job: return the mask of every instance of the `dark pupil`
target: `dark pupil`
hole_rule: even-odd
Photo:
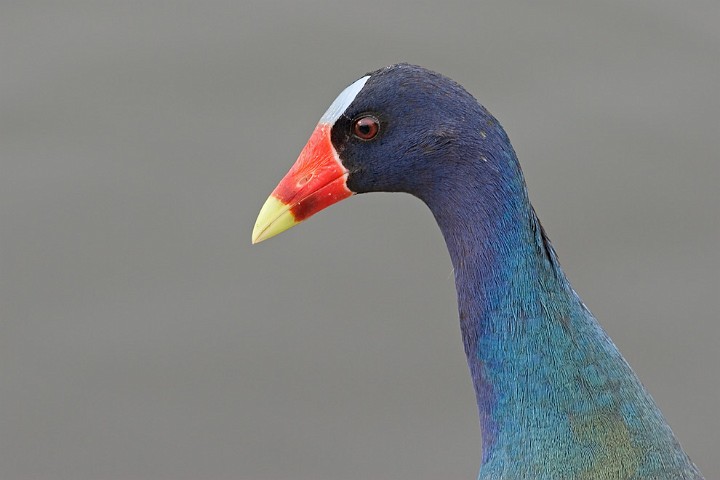
[[[368,120],[362,120],[364,121],[360,121],[358,126],[358,130],[361,135],[366,136],[370,134],[372,129],[371,125]]]

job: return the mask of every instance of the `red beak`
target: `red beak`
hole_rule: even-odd
[[[352,195],[346,184],[349,172],[342,164],[331,141],[330,135],[331,125],[324,123],[319,123],[295,163],[274,190],[260,211],[253,231],[252,242],[259,243],[288,229],[327,207]]]

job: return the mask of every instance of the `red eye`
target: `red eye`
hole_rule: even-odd
[[[371,140],[376,136],[379,130],[379,122],[374,116],[364,116],[354,121],[352,128],[353,134],[357,137],[363,140]]]

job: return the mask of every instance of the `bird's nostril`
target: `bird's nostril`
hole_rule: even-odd
[[[304,186],[306,184],[313,178],[313,174],[311,173],[309,174],[308,174],[302,178],[297,182],[297,186],[300,187]]]

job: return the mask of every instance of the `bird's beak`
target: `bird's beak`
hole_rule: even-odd
[[[262,207],[255,224],[252,235],[252,244],[258,243],[283,232],[323,209],[352,195],[346,184],[349,171],[343,166],[331,141],[330,135],[331,125],[326,123],[319,123],[293,166],[280,182]]]

